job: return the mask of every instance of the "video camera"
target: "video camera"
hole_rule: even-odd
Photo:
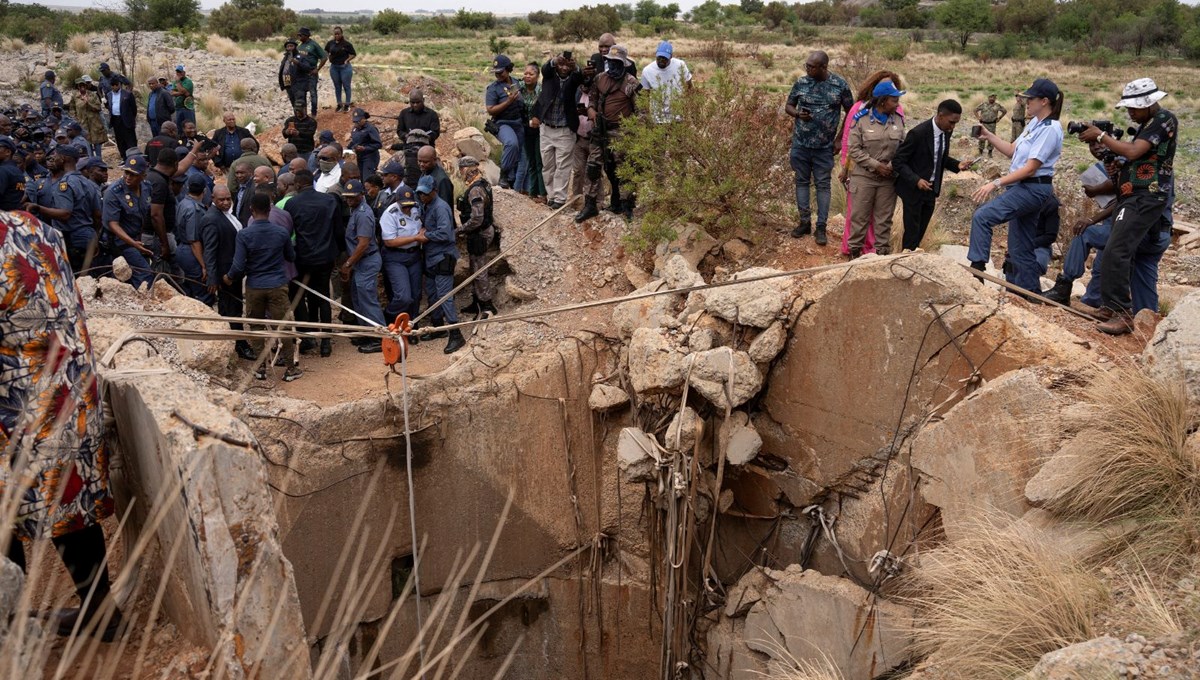
[[[1113,122],[1109,120],[1094,120],[1090,122],[1069,122],[1067,126],[1067,133],[1073,135],[1077,135],[1085,131],[1089,125],[1097,128],[1111,136],[1115,139],[1119,139],[1123,136],[1124,131],[1116,128]]]

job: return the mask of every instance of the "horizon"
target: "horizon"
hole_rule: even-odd
[[[495,3],[487,0],[451,0],[441,5],[422,7],[420,11],[428,13],[454,12],[461,8],[473,11],[488,11],[500,16],[521,16],[534,11],[556,12],[566,9],[573,9],[586,5],[602,4],[592,0],[584,2],[571,2],[560,0],[530,0],[523,4],[523,11],[509,12],[495,12]],[[355,0],[349,8],[339,11],[328,10],[328,3],[321,0],[285,0],[284,7],[297,11],[322,9],[331,14],[350,13],[361,10],[378,11],[385,9],[395,9],[394,4],[385,0]],[[123,1],[58,0],[38,2],[31,0],[12,0],[13,4],[39,4],[49,7],[91,8],[112,10],[123,9]],[[201,10],[210,11],[224,4],[226,0],[200,0]],[[678,3],[684,13],[700,4],[704,0],[683,0]],[[722,4],[739,4],[733,0],[718,1]],[[636,4],[636,0],[628,0],[628,4]],[[609,0],[609,4],[624,4]],[[409,15],[415,11],[407,11]]]

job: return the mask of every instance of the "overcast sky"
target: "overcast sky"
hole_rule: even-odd
[[[556,11],[588,4],[593,5],[605,0],[574,1],[570,0],[524,0],[507,6],[494,0],[430,0],[420,4],[420,8],[431,11],[446,9],[455,10],[461,7],[468,9],[492,11],[498,14],[516,14],[539,10]],[[376,11],[390,7],[395,9],[395,3],[388,0],[345,0],[344,4],[339,3],[338,9],[345,12],[363,9]],[[122,0],[43,0],[39,3],[47,6],[100,7],[123,6]],[[331,9],[328,0],[285,0],[285,6],[295,10],[312,9]],[[704,0],[675,0],[685,12]],[[206,9],[213,9],[223,4],[225,0],[201,0],[201,6]],[[614,5],[624,1],[634,5],[637,0],[606,0]],[[31,0],[11,0],[15,3],[29,4]],[[659,4],[668,4],[671,0],[661,0]],[[721,4],[737,4],[732,1]]]

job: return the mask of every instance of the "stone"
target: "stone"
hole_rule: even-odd
[[[692,408],[686,406],[674,415],[669,425],[664,438],[665,446],[669,451],[690,453],[693,449],[696,442],[703,437],[704,423]]]
[[[722,246],[722,253],[732,261],[740,263],[749,256],[750,250],[750,246],[746,241],[735,238],[725,242]]]
[[[661,274],[668,287],[674,289],[687,288],[706,284],[704,279],[692,264],[680,254],[676,253],[669,256],[664,263]]]
[[[733,350],[727,347],[721,347],[692,355],[694,359],[691,376],[691,386],[719,409],[736,408],[751,398],[762,388],[764,378],[746,352]],[[729,384],[732,366],[732,385]]]
[[[75,279],[75,285],[82,299],[86,302],[94,299],[98,289],[96,279],[91,276],[81,276]]]
[[[522,302],[534,300],[538,297],[536,293],[525,288],[516,283],[513,276],[505,276],[504,288],[506,293],[513,299]]]
[[[653,276],[645,271],[634,263],[633,259],[627,259],[623,267],[623,272],[632,287],[636,289],[641,288],[653,280]]]
[[[589,407],[594,411],[598,411],[602,412],[611,410],[629,403],[629,396],[623,389],[605,384],[600,383],[593,386],[592,392],[589,397]]]
[[[24,585],[25,575],[19,566],[4,556],[0,554],[0,634],[4,633],[19,603]],[[14,541],[19,540],[15,535],[10,539]]]
[[[482,132],[473,127],[465,127],[456,131],[453,136],[455,146],[461,156],[473,156],[482,163],[490,157],[490,146]]]
[[[1037,473],[1046,446],[1053,443],[1061,429],[1057,398],[1044,388],[1035,370],[1024,369],[1006,374],[982,387],[950,409],[942,420],[921,430],[912,444],[911,465],[923,473],[921,493],[925,500],[941,509],[943,526],[949,539],[955,540],[971,530],[981,513],[990,516],[1004,513],[1016,520],[1029,509],[1025,501],[1025,485]]]
[[[658,446],[653,437],[637,428],[629,427],[622,429],[619,435],[617,446],[618,465],[625,475],[627,482],[649,482],[655,479],[658,465],[661,461]]]
[[[721,426],[721,440],[727,442],[725,456],[727,462],[733,465],[743,465],[754,459],[762,448],[762,438],[749,422],[749,417],[743,411],[734,411],[728,420],[724,421]]]
[[[635,330],[641,328],[657,328],[677,325],[676,318],[683,300],[682,295],[672,294],[670,295],[661,295],[625,301],[615,306],[613,313],[613,322],[623,337],[630,337]],[[633,294],[655,292],[663,289],[668,286],[663,280],[655,280],[636,290]]]
[[[716,343],[716,337],[711,329],[704,328],[700,328],[689,334],[687,341],[689,351],[694,352],[702,352],[713,348]]]
[[[1200,290],[1184,296],[1157,327],[1142,356],[1151,373],[1162,378],[1183,380],[1193,401],[1200,401]]]
[[[173,287],[169,281],[164,278],[159,278],[154,280],[150,290],[150,294],[153,299],[160,302],[165,302],[179,295],[179,291]]]
[[[791,279],[784,277],[751,282],[742,285],[731,285],[706,291],[705,309],[716,316],[734,323],[762,328],[767,328],[780,317],[788,300],[787,292],[791,286]],[[778,270],[758,267],[745,270],[732,275],[734,280],[758,277],[778,273]]]
[[[1156,311],[1147,308],[1139,311],[1134,318],[1134,331],[1144,337],[1148,337],[1153,334],[1160,319]]]
[[[127,282],[131,280],[133,272],[131,267],[123,256],[119,256],[112,262],[112,271],[114,276],[118,281]]]
[[[480,168],[487,179],[492,186],[498,187],[500,179],[501,170],[497,164],[489,158],[485,157],[480,160]]]
[[[678,230],[676,238],[669,242],[662,242],[657,246],[655,268],[659,272],[663,271],[666,262],[673,254],[679,254],[684,258],[693,270],[698,269],[700,262],[718,246],[718,242],[699,226],[694,224],[687,224]]]
[[[671,392],[683,384],[687,371],[687,365],[685,357],[659,329],[639,328],[633,331],[628,348],[629,357],[628,364],[631,383],[635,391],[641,394]]]
[[[752,568],[730,588],[726,595],[724,615],[731,618],[737,618],[744,617],[756,603],[762,600],[763,594],[771,587],[772,579],[764,568]]]
[[[745,647],[778,662],[826,662],[838,669],[844,678],[875,678],[907,661],[913,626],[914,613],[907,607],[876,597],[846,579],[828,576],[793,564],[783,571],[766,570],[773,581],[747,614],[742,635]]]
[[[1128,645],[1120,640],[1109,636],[1104,636],[1056,650],[1043,655],[1037,664],[1030,672],[1023,676],[1023,680],[1075,680],[1079,678],[1124,678],[1128,668],[1137,668],[1141,656]]]
[[[235,356],[233,339],[223,339],[214,337],[213,339],[188,339],[178,338],[174,340],[179,350],[179,357],[183,364],[191,368],[215,375],[222,375]],[[208,317],[215,316],[215,312],[206,305],[192,298],[178,294],[163,303],[163,311],[194,317]],[[180,328],[196,329],[216,333],[228,332],[228,324],[224,322],[200,319],[190,319],[177,323]]]
[[[1027,482],[1024,492],[1027,502],[1034,508],[1050,508],[1073,488],[1080,477],[1080,472],[1088,465],[1090,449],[1086,434],[1070,439],[1053,455],[1045,461],[1035,475]]]
[[[782,350],[787,340],[787,334],[783,324],[777,321],[759,334],[751,343],[748,349],[748,353],[752,361],[759,364],[771,362]]]

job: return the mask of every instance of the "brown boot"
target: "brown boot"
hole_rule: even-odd
[[[1111,318],[1098,326],[1098,330],[1109,335],[1122,335],[1132,332],[1134,328],[1134,317],[1132,313],[1126,310],[1112,312]]]

